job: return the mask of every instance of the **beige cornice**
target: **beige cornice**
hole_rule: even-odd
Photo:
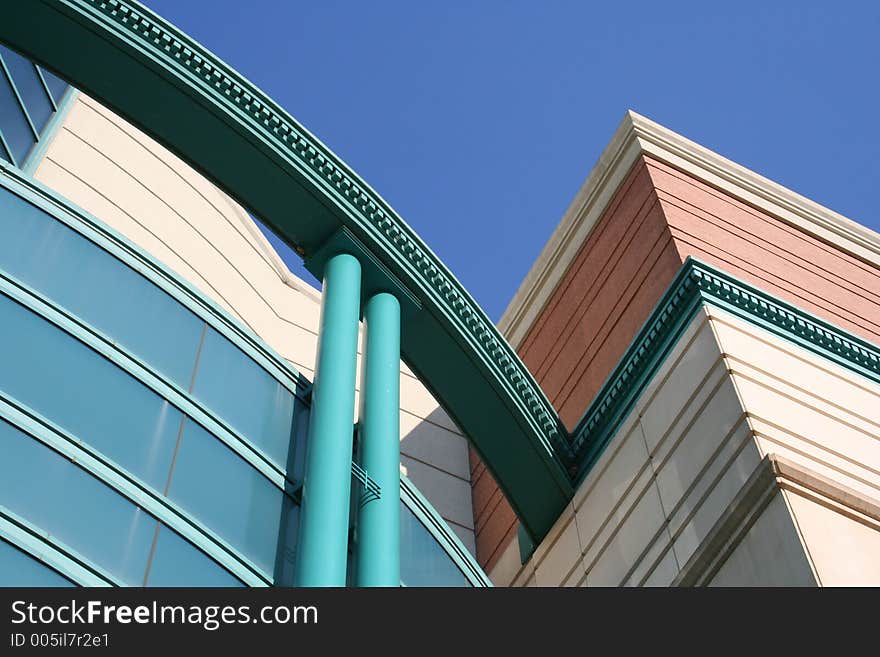
[[[875,266],[880,267],[880,235],[865,227],[709,150],[702,146],[632,111],[628,111],[596,164],[514,296],[498,324],[500,330],[516,349],[587,238],[619,186],[639,157],[645,155],[664,162],[736,198],[776,217],[797,228],[815,236]]]

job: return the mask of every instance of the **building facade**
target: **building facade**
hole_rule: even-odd
[[[368,185],[259,90],[169,24],[136,3],[119,0],[40,0],[0,10],[0,216],[0,442],[0,584],[238,586],[345,585],[469,586],[756,585],[880,585],[880,236],[634,113],[628,113],[496,328],[438,259]],[[320,292],[289,269],[262,231],[272,230],[323,284]]]

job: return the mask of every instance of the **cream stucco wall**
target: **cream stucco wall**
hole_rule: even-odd
[[[582,586],[713,584],[875,584],[880,566],[880,507],[873,500],[880,499],[880,387],[823,358],[717,309],[705,307],[696,315],[578,490],[571,504],[526,564],[520,564],[515,540],[490,574],[497,585]]]
[[[95,215],[185,278],[260,336],[308,378],[313,377],[321,294],[289,271],[246,212],[241,207],[173,154],[84,94],[80,93],[35,171],[35,178]],[[470,550],[475,551],[467,443],[457,427],[407,367],[401,363],[401,467],[449,523]]]

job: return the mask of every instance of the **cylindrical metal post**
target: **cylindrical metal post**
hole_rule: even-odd
[[[400,586],[400,496],[399,449],[400,306],[398,300],[390,293],[377,293],[366,302],[364,315],[366,327],[360,425],[360,451],[361,465],[369,477],[379,484],[381,491],[379,499],[367,498],[360,503],[357,530],[357,561],[356,582],[358,586]]]
[[[308,442],[302,497],[302,511],[295,581],[298,586],[345,586],[347,559],[353,437],[353,421],[361,277],[360,263],[354,256],[344,253],[332,257],[325,264],[317,361],[312,395]]]

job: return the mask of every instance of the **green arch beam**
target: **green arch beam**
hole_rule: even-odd
[[[33,0],[0,3],[0,39],[91,95],[159,141],[246,206],[307,259],[344,229],[368,251],[363,280],[397,293],[401,287],[418,302],[402,315],[402,357],[434,394],[465,433],[498,482],[531,538],[542,538],[571,496],[569,437],[552,407],[524,365],[466,290],[394,210],[334,154],[261,91],[203,47],[140,4],[127,0]]]

